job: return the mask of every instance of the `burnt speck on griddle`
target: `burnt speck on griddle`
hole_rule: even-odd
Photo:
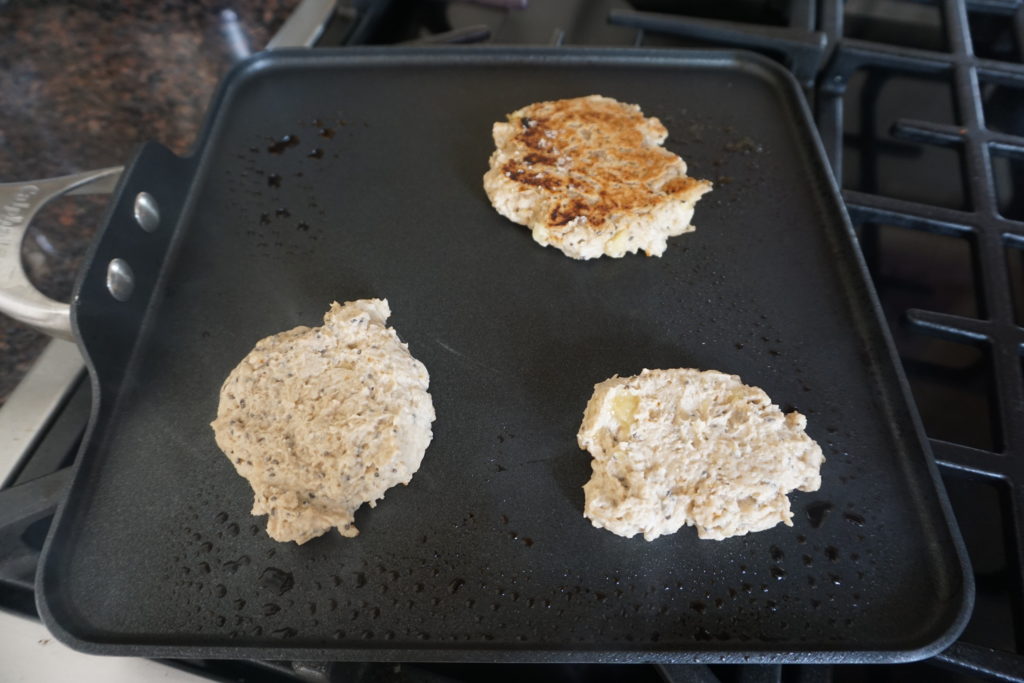
[[[355,586],[358,587],[362,587],[366,585],[367,581],[365,574],[361,572],[357,572],[354,576]]]
[[[236,573],[241,567],[250,564],[250,560],[248,556],[243,555],[237,560],[230,560],[222,563],[222,567],[227,573],[232,574]]]
[[[275,214],[277,217],[281,217],[285,218],[290,217],[290,213],[287,208],[281,208],[276,209]]]
[[[839,558],[839,552],[837,548],[833,546],[828,546],[825,550],[826,557],[832,562],[837,562]]]
[[[324,150],[320,148],[315,148],[307,155],[309,158],[316,159],[322,159],[324,155]]]
[[[534,543],[533,539],[529,537],[524,537],[523,539],[523,543],[524,543],[526,547],[532,547]]]
[[[858,526],[863,526],[865,523],[865,519],[860,515],[855,513],[847,512],[842,516],[848,521]]]
[[[763,146],[748,137],[745,137],[741,139],[733,142],[726,143],[725,150],[731,152],[739,152],[744,154],[759,153],[763,151]]]
[[[770,546],[770,554],[774,562],[781,562],[784,558],[784,554],[782,550],[776,546]]]
[[[742,350],[744,348],[744,344],[739,342],[736,342],[735,344],[735,348],[738,350]]]
[[[308,224],[304,222],[301,222],[297,224],[296,229],[303,232],[308,232],[310,228]]]
[[[330,139],[335,136],[335,132],[333,129],[326,127],[321,127],[319,131],[319,136],[323,138]],[[343,122],[341,125],[345,125]]]
[[[809,521],[813,528],[820,528],[833,507],[831,503],[824,501],[816,501],[809,504],[806,508],[806,514]]]
[[[299,138],[296,136],[290,135],[286,135],[281,138],[269,146],[268,146],[267,151],[272,154],[282,154],[287,149],[295,146],[299,144]]]
[[[275,592],[279,595],[283,595],[289,591],[294,587],[294,578],[291,573],[272,567],[268,567],[260,574],[260,581],[263,586]]]
[[[278,174],[271,174],[267,176],[267,180],[268,186],[277,188],[281,187],[281,176]]]
[[[262,213],[260,216],[259,221],[261,225],[268,225],[270,222],[270,215],[267,213]]]
[[[811,567],[813,564],[813,558],[809,555],[805,554],[801,556],[803,562],[806,567]]]

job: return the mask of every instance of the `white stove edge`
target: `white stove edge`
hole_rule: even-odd
[[[39,622],[0,610],[0,660],[4,663],[0,673],[0,683],[49,683],[53,681],[75,680],[79,683],[134,683],[138,681],[164,681],[172,683],[195,683],[206,679],[150,660],[135,658],[104,657],[79,653],[57,641]],[[76,346],[70,342],[54,340],[46,349],[0,410],[0,481],[7,480],[24,455],[35,443],[38,434],[44,428],[84,370],[82,359]]]

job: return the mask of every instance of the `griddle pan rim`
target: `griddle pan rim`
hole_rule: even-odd
[[[311,66],[328,66],[329,57],[343,54],[352,62],[391,64],[443,58],[454,64],[480,66],[482,62],[532,61],[562,64],[670,65],[677,64],[733,65],[766,76],[782,84],[806,121],[812,120],[793,77],[779,65],[755,53],[739,50],[689,50],[665,51],[634,49],[513,48],[488,46],[445,48],[351,48],[318,51],[318,57],[305,50],[281,50],[272,55],[261,53],[236,66],[221,83],[208,111],[202,131],[189,155],[195,160],[193,181],[203,176],[205,166],[202,151],[222,121],[223,106],[246,73],[294,66],[298,62]],[[974,595],[974,583],[963,543],[952,517],[951,509],[916,411],[909,416],[927,455],[926,461],[958,556],[962,576],[960,609],[954,619],[935,636],[894,649],[814,650],[777,652],[721,650],[708,644],[706,653],[623,650],[577,651],[569,649],[540,650],[527,647],[498,650],[478,649],[406,649],[344,650],[345,659],[369,657],[378,661],[408,661],[411,654],[424,661],[569,661],[758,662],[841,662],[854,663],[914,661],[932,656],[952,643],[967,624]],[[144,644],[116,644],[80,638],[62,626],[50,606],[46,590],[38,590],[37,603],[44,622],[59,640],[78,650],[100,654],[175,656],[183,652],[181,647]],[[261,647],[218,647],[187,647],[188,656],[235,657],[265,656]],[[36,583],[42,587],[50,584],[47,574],[55,534],[66,511],[67,501],[59,507],[45,544]],[[284,659],[339,659],[338,649],[280,648],[273,655]],[[811,129],[799,129],[823,168],[828,168],[820,141]],[[904,398],[909,397],[909,386],[901,368],[891,354],[889,360]],[[95,398],[100,394],[95,363],[78,338],[90,372]],[[102,406],[96,402],[82,449],[94,436]],[[79,458],[76,462],[72,488],[90,472]],[[95,255],[100,236],[91,244],[79,284]],[[839,208],[843,206],[834,179],[829,174],[829,190]],[[890,355],[895,347],[886,326],[880,326]],[[869,286],[868,292],[875,315],[881,315],[877,297]],[[841,218],[850,239],[856,239],[844,211]],[[861,270],[866,274],[862,256],[854,251]],[[121,193],[130,173],[124,174],[118,189]],[[103,225],[109,227],[110,213]]]

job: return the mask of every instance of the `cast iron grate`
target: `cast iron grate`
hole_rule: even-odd
[[[1022,379],[1023,331],[1019,315],[1024,224],[1019,207],[1024,191],[1024,15],[1020,2],[944,0],[917,4],[934,13],[934,33],[913,38],[930,49],[907,45],[897,32],[866,33],[863,21],[850,22],[850,7],[859,4],[898,16],[906,2],[857,3],[827,0],[821,3],[818,27],[827,35],[832,52],[817,81],[816,108],[820,132],[884,305],[886,284],[884,233],[911,232],[928,243],[917,250],[921,257],[946,264],[949,252],[940,242],[950,242],[966,253],[967,278],[944,266],[945,284],[961,282],[970,295],[958,297],[962,305],[911,305],[890,318],[893,334],[912,385],[944,380],[948,398],[971,428],[964,430],[929,418],[926,395],[937,396],[935,388],[915,394],[968,546],[977,578],[978,600],[972,620],[961,640],[935,659],[937,663],[999,680],[1024,680],[1024,601],[1024,467],[1019,456],[1024,450],[1024,383]],[[945,180],[951,184],[940,199],[929,201],[893,195],[878,176],[878,157],[887,154],[938,160],[937,149],[956,160]],[[881,88],[899,74],[948,88],[952,98],[953,121],[934,108],[926,118],[913,114],[883,121],[887,130],[863,118],[878,113]],[[863,73],[855,108],[847,102],[851,84]],[[860,116],[856,133],[847,125],[850,116]],[[947,350],[935,354],[934,345],[944,344]],[[933,348],[918,356],[923,345]]]

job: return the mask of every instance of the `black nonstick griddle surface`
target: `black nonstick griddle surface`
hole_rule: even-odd
[[[39,579],[43,619],[60,638],[83,650],[113,654],[324,659],[504,661],[892,661],[928,656],[960,632],[973,595],[943,496],[890,352],[848,223],[791,78],[767,61],[740,53],[436,49],[415,51],[304,51],[257,57],[228,77],[192,161],[145,150],[123,186],[79,287],[75,316],[101,398],[73,486],[47,545]],[[333,533],[302,546],[273,542],[250,512],[252,492],[216,447],[211,428],[222,381],[259,338],[296,326],[318,324],[331,301],[386,296],[395,329],[429,370],[437,416],[432,443],[414,480],[356,516],[360,537],[346,540]],[[765,389],[782,408],[802,411],[827,458],[821,491],[791,495],[796,524],[721,542],[699,540],[691,527],[651,543],[594,529],[581,513],[591,461],[574,440],[592,385],[616,374],[671,367],[718,368]],[[673,238],[663,258],[636,256],[579,263],[533,243],[528,231],[503,219],[490,207],[481,183],[492,148],[491,124],[527,103],[596,93],[639,104],[671,132],[666,146],[686,158],[692,175],[716,182],[695,213],[696,233]],[[113,301],[103,288],[108,256],[145,260],[167,243],[155,269],[136,262],[137,290],[127,304]],[[165,222],[151,238],[129,222],[131,199],[140,187],[156,194]]]

